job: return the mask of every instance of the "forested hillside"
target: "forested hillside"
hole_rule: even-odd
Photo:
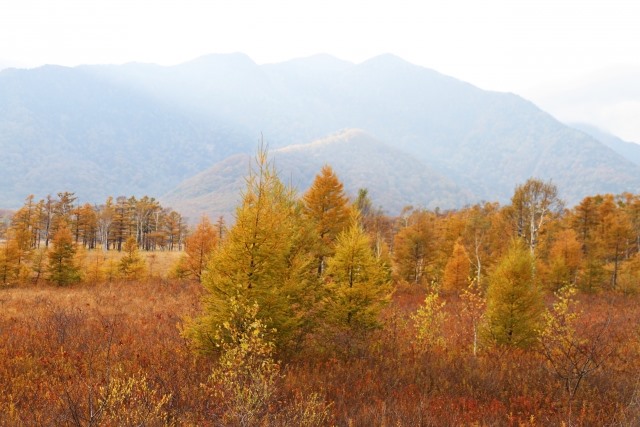
[[[74,191],[81,200],[98,203],[110,194],[164,194],[173,190],[183,181],[236,153],[251,154],[259,143],[261,134],[272,149],[318,141],[345,129],[361,129],[375,139],[417,161],[470,195],[472,201],[495,200],[506,201],[516,184],[532,176],[553,180],[561,189],[563,197],[572,205],[588,194],[603,192],[619,193],[640,188],[640,167],[586,134],[567,127],[517,95],[486,91],[387,54],[355,65],[325,55],[276,64],[258,65],[243,54],[207,56],[172,67],[133,63],[119,66],[45,67],[30,70],[8,69],[0,72],[0,165],[3,175],[0,202],[7,208],[17,208],[26,193],[54,194],[58,191]],[[459,198],[448,195],[413,195],[400,186],[414,178],[416,167],[393,168],[401,178],[374,202],[390,209],[419,201],[421,206],[431,206],[436,199],[443,209],[462,205]],[[360,185],[345,172],[345,183],[349,189]],[[294,181],[308,182],[308,177],[291,176]],[[329,156],[321,162],[334,162]]]
[[[172,106],[169,102],[137,88],[101,79],[87,69],[47,66],[32,70],[5,70],[0,73],[0,145],[3,154],[0,158],[3,184],[0,188],[0,206],[18,207],[27,193],[55,195],[57,191],[74,191],[83,202],[99,203],[108,196],[162,194],[177,183],[232,153],[255,149],[255,137],[226,123],[193,114]]]
[[[571,126],[584,132],[601,142],[627,159],[640,166],[640,145],[634,142],[625,141],[601,129],[584,123],[571,123]]]

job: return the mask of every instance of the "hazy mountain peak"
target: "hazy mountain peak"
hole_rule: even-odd
[[[178,65],[178,67],[187,67],[191,68],[200,67],[210,68],[245,67],[256,67],[257,65],[247,54],[236,52],[238,53],[212,54],[204,55]]]
[[[275,63],[265,64],[265,66],[278,65],[286,65],[310,67],[313,66],[318,66],[325,68],[343,69],[354,65],[352,62],[346,61],[329,54],[322,53],[304,57],[291,59],[291,60]]]
[[[384,53],[375,56],[361,63],[364,64],[397,64],[410,65],[415,66],[415,65],[398,56],[394,54],[388,53]]]
[[[85,200],[101,201],[103,194],[163,194],[179,182],[236,153],[252,153],[262,132],[275,149],[293,143],[316,141],[305,148],[293,147],[279,153],[289,155],[293,179],[330,161],[340,173],[353,177],[350,185],[387,188],[387,193],[378,197],[389,211],[416,196],[415,205],[451,207],[470,200],[508,200],[515,186],[532,176],[555,180],[570,204],[591,193],[633,191],[640,187],[640,168],[588,136],[565,126],[520,97],[482,90],[386,53],[356,66],[323,54],[286,63],[259,66],[244,54],[208,55],[177,66],[94,66],[89,73],[84,69],[49,66],[33,70],[6,70],[0,74],[0,171],[4,172],[0,204],[17,206],[28,193],[44,194],[64,190],[76,191]],[[430,181],[434,176],[446,177],[435,191]],[[476,198],[461,196],[460,188],[469,188]],[[223,174],[214,177],[226,187]]]
[[[338,75],[349,69],[354,67],[353,63],[339,59],[333,56],[326,54],[319,54],[308,57],[298,58],[283,62],[261,65],[262,69],[269,73],[275,81],[289,82],[294,81],[300,81],[306,83],[310,80],[323,81],[334,79]]]
[[[383,207],[388,213],[397,214],[406,205],[449,208],[462,206],[472,200],[472,195],[410,155],[381,142],[362,129],[345,129],[326,137],[304,144],[297,144],[270,151],[269,156],[282,179],[302,192],[306,191],[323,165],[329,164],[344,184],[346,193],[354,197],[360,188],[367,188],[375,205]],[[210,213],[214,217],[221,214],[228,217],[238,202],[238,197],[245,184],[243,177],[247,175],[250,155],[231,157],[215,164],[207,170],[185,181],[174,190],[164,196],[163,201],[193,218],[198,218],[203,213]]]

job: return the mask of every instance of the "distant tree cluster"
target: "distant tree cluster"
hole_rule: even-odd
[[[436,285],[447,291],[460,290],[464,283],[461,277],[474,281],[484,289],[487,285],[486,280],[507,253],[513,239],[520,241],[530,252],[537,283],[546,290],[555,291],[568,284],[589,292],[611,289],[627,292],[640,292],[633,277],[640,249],[640,196],[627,193],[620,195],[605,194],[587,197],[572,209],[565,209],[553,185],[533,179],[515,189],[511,205],[501,206],[496,203],[477,204],[460,210],[441,212],[409,208],[393,222],[393,229],[386,232],[393,256],[396,278],[411,283]]]
[[[14,214],[10,224],[8,238],[18,239],[22,248],[29,249],[48,247],[54,235],[63,223],[67,225],[72,235],[73,242],[88,249],[102,248],[106,250],[122,250],[124,243],[130,236],[134,237],[139,247],[144,250],[181,250],[186,236],[186,222],[179,213],[167,208],[163,208],[155,198],[145,196],[139,199],[133,196],[129,198],[122,196],[115,199],[110,196],[103,205],[78,204],[74,193],[62,192],[55,197],[49,196],[37,202],[32,195],[27,198],[23,207]]]
[[[640,196],[627,193],[620,195],[607,194],[588,197],[571,209],[565,209],[554,184],[534,179],[516,187],[510,205],[503,206],[493,203],[478,204],[458,210],[444,212],[407,208],[385,233],[392,255],[396,281],[421,285],[448,294],[461,295],[482,302],[482,324],[474,321],[474,329],[486,343],[523,347],[536,347],[543,327],[545,294],[575,289],[590,293],[608,291],[630,294],[640,293]]]
[[[75,259],[78,249],[113,251],[125,251],[130,258],[134,249],[153,250],[182,250],[187,233],[186,222],[179,213],[162,207],[158,201],[153,198],[118,197],[115,201],[110,196],[104,205],[78,204],[74,193],[64,192],[58,194],[56,198],[51,197],[35,202],[34,196],[29,196],[22,207],[13,214],[4,233],[4,241],[0,245],[0,283],[4,285],[27,282],[30,278],[37,281],[44,272],[53,283],[68,284],[80,281],[79,261]],[[121,269],[124,277],[135,278],[129,270],[140,263],[131,261],[131,266]]]

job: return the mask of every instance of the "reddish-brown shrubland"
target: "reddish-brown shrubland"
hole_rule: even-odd
[[[389,305],[372,304],[371,292],[334,292],[341,277],[330,258],[340,251],[319,251],[310,224],[305,224],[290,193],[273,199],[266,218],[250,196],[243,229],[228,229],[204,271],[205,287],[181,273],[177,265],[185,231],[179,214],[168,215],[164,234],[109,232],[100,246],[96,237],[81,240],[80,223],[70,223],[75,246],[65,255],[62,273],[80,271],[80,281],[56,274],[50,255],[58,244],[45,248],[50,235],[41,236],[48,215],[33,217],[32,197],[13,220],[0,254],[0,426],[62,425],[81,426],[113,425],[426,426],[640,425],[640,272],[640,195],[594,196],[568,211],[550,213],[524,198],[511,206],[489,204],[448,212],[409,209],[396,219],[372,212],[359,218],[385,280],[395,289]],[[522,313],[534,303],[520,301],[520,315],[511,315],[514,290],[525,283],[535,297],[535,320],[524,325]],[[528,261],[506,270],[512,239],[522,239]],[[331,295],[346,309],[348,327],[329,322]],[[363,328],[350,327],[354,312],[347,303],[356,295],[367,318]],[[199,343],[189,339],[191,319],[206,319]],[[116,206],[105,206],[104,218],[139,201],[120,199]],[[349,270],[349,290],[357,273],[368,270],[369,261]],[[515,345],[513,322],[518,324],[528,345]],[[98,247],[120,249],[128,236],[127,253],[91,249]],[[455,286],[451,285],[451,266],[458,266]],[[232,300],[238,302],[236,316],[229,317]],[[532,231],[530,218],[545,216]],[[500,270],[518,272],[501,281]],[[207,312],[228,314],[207,319]],[[210,351],[196,353],[196,345]],[[259,311],[261,300],[269,310]]]
[[[563,382],[536,349],[481,348],[476,357],[472,353],[469,319],[461,314],[463,300],[455,295],[445,296],[446,322],[442,330],[445,346],[418,348],[410,315],[423,303],[426,291],[416,286],[402,285],[384,314],[384,328],[372,336],[363,355],[337,357],[314,350],[313,339],[296,358],[281,361],[281,374],[267,414],[260,418],[265,425],[400,425],[404,426],[475,425],[632,425],[640,422],[638,379],[640,309],[637,298],[610,293],[578,296],[583,310],[578,331],[599,350],[599,367],[585,377],[574,395],[566,392]],[[219,425],[221,403],[207,385],[215,361],[195,354],[180,333],[183,317],[198,314],[201,286],[191,281],[151,280],[143,282],[117,282],[91,286],[76,285],[72,287],[37,286],[3,289],[0,295],[0,382],[4,387],[0,399],[0,425]]]

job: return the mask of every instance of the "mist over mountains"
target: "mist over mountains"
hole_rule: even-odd
[[[384,144],[359,129],[349,129],[307,144],[296,144],[272,150],[269,154],[273,165],[279,172],[282,180],[301,190],[308,188],[324,164],[329,164],[345,184],[345,192],[355,198],[360,188],[367,188],[371,199],[385,204],[376,206],[388,212],[399,212],[407,205],[420,206],[431,209],[443,206],[461,206],[475,199],[470,192],[459,187],[451,180],[435,172],[408,154]],[[211,212],[230,217],[239,203],[249,169],[255,162],[252,154],[239,154],[217,163],[212,167],[188,180],[163,197],[164,202],[174,206],[180,206],[182,212],[191,218],[197,218],[203,212]]]
[[[616,152],[640,167],[640,144],[633,142],[626,141],[597,127],[586,123],[570,123],[570,126],[576,129],[580,130],[601,142]]]
[[[323,164],[330,163],[351,192],[367,186],[375,204],[394,214],[405,205],[452,208],[482,200],[507,201],[516,185],[532,176],[553,181],[570,204],[585,196],[603,192],[637,191],[640,186],[640,169],[635,157],[584,132],[566,126],[518,95],[484,91],[471,85],[387,54],[356,65],[325,55],[260,66],[243,54],[211,55],[172,67],[143,64],[67,67],[47,66],[31,70],[6,69],[0,72],[0,166],[3,184],[0,188],[0,207],[18,207],[26,195],[75,191],[81,201],[102,202],[107,195],[165,195],[175,209],[187,208],[192,216],[203,210],[212,215],[227,212],[237,199],[237,189],[263,136],[283,177],[303,191]]]

